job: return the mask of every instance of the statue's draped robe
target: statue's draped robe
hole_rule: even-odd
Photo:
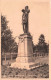
[[[27,33],[28,31],[28,14],[24,13],[23,14],[22,19],[23,29],[24,33]]]
[[[23,28],[24,33],[28,33],[28,15],[30,11],[28,8],[28,6],[26,6],[24,11],[24,9],[22,9],[23,14],[22,16],[22,20]]]

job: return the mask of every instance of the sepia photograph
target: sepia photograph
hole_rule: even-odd
[[[43,79],[49,79],[49,1],[47,0],[1,0],[1,78],[4,79],[9,79],[10,77],[10,79],[14,78],[19,79],[40,79],[38,78]]]

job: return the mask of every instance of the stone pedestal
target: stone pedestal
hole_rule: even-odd
[[[33,48],[32,39],[32,35],[31,37],[30,33],[23,33],[25,34],[21,34],[19,37],[18,52],[18,55],[16,59],[16,62],[10,65],[13,67],[23,68],[28,69],[30,68],[30,65],[34,63],[33,52]]]

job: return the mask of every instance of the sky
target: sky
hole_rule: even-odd
[[[36,44],[38,43],[38,39],[41,34],[44,34],[46,42],[48,43],[49,39],[49,1],[47,0],[1,0],[1,11],[2,15],[6,16],[7,20],[9,21],[8,26],[13,33],[12,32],[13,37],[16,37],[15,41],[18,42],[18,37],[15,36],[18,36],[23,33],[22,18],[22,11],[20,11],[26,7],[24,6],[29,6],[30,11],[29,16],[29,31],[33,37],[33,43]]]

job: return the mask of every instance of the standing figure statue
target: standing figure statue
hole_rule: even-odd
[[[28,8],[28,6],[26,6],[24,11],[24,9],[22,9],[23,14],[22,17],[22,21],[23,29],[24,33],[28,33],[28,15],[30,11]]]

